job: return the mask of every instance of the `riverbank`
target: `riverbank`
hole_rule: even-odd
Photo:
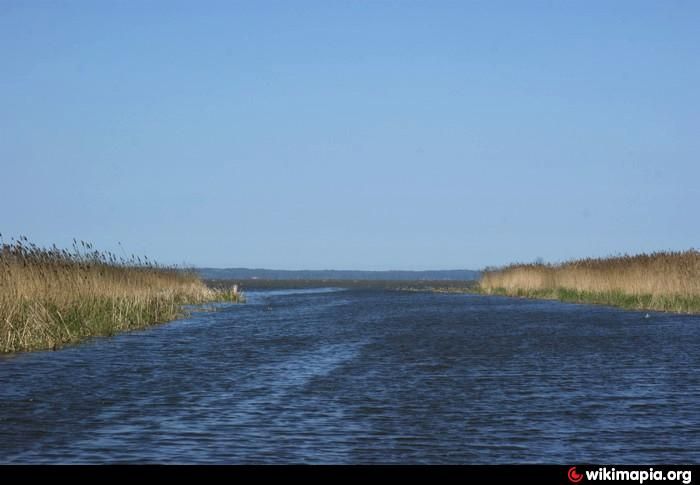
[[[484,271],[476,289],[480,293],[532,298],[554,299],[568,302],[610,305],[633,310],[648,310],[683,313],[700,313],[700,252],[691,250],[683,252],[664,252],[607,258],[574,260],[560,264],[517,264],[498,269]]]
[[[78,342],[90,337],[110,335],[172,320],[183,315],[183,305],[222,301],[236,301],[241,297],[225,289],[213,289],[205,285],[194,272],[159,265],[142,258],[120,258],[110,253],[95,251],[90,243],[76,242],[71,250],[38,247],[23,238],[0,246],[0,352],[10,352],[51,349]]]

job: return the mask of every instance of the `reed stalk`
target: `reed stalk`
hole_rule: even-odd
[[[74,241],[72,250],[38,247],[23,237],[8,244],[0,244],[0,352],[10,352],[56,348],[95,336],[111,335],[118,332],[140,328],[156,323],[168,321],[183,315],[183,305],[232,299],[229,292],[211,289],[204,284],[194,272],[159,265],[145,258],[132,257],[126,258],[95,250],[90,243]]]
[[[681,252],[657,252],[649,254],[627,255],[606,258],[574,260],[559,264],[516,264],[498,269],[488,269],[483,272],[479,284],[480,290],[485,293],[538,298],[548,298],[574,302],[607,304],[631,309],[669,311],[683,313],[700,313],[700,251],[690,250]]]

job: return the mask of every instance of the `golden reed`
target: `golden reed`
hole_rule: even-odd
[[[183,305],[226,299],[227,292],[211,290],[192,272],[161,266],[142,258],[120,258],[111,253],[95,251],[89,243],[74,241],[73,250],[39,248],[24,237],[9,244],[0,244],[0,352],[8,352],[55,348],[93,336],[111,334],[171,320],[181,315]]]
[[[610,304],[628,308],[683,312],[700,312],[700,251],[690,250],[682,252],[659,252],[631,256],[627,255],[607,258],[574,260],[560,264],[514,264],[501,269],[483,271],[480,283],[481,292],[520,296],[558,298],[570,301]]]

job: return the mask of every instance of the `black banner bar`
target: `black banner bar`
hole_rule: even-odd
[[[370,465],[329,466],[286,465],[257,466],[197,465],[90,465],[86,466],[36,465],[3,465],[1,473],[4,481],[11,479],[46,478],[51,480],[110,479],[166,479],[170,476],[174,479],[201,479],[221,481],[244,477],[257,479],[271,477],[287,479],[300,478],[353,479],[369,477],[384,478],[394,478],[405,477],[410,479],[451,481],[458,482],[477,480],[483,483],[522,483],[583,485],[599,483],[608,485],[623,484],[653,484],[657,483],[690,485],[697,483],[698,465],[640,465],[580,464],[576,465],[462,465],[452,466]]]

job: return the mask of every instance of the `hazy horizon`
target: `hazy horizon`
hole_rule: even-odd
[[[377,270],[360,268],[294,268],[290,269],[261,267],[218,267],[196,266],[195,268],[199,270],[205,269],[222,270],[236,270],[259,271],[301,272],[366,272],[379,273],[402,272],[420,273],[431,272],[450,272],[469,271],[478,272],[480,269],[465,268],[423,269],[409,270],[398,268],[381,270]]]
[[[532,2],[176,2],[4,2],[0,3],[0,155],[2,175],[0,231],[7,239],[24,235],[40,245],[70,246],[74,237],[119,254],[146,255],[163,263],[228,268],[407,270],[479,269],[516,262],[551,261],[697,247],[700,231],[694,223],[700,202],[700,136],[700,91],[700,3],[639,1],[560,3]]]

